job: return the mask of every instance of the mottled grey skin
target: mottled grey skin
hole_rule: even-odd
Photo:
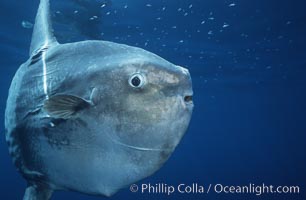
[[[26,191],[24,199],[50,199],[53,190],[71,190],[89,194],[109,196],[126,186],[142,179],[152,174],[160,168],[172,153],[186,131],[192,114],[193,104],[191,100],[192,92],[191,78],[187,70],[170,63],[156,55],[139,48],[103,41],[85,41],[76,43],[64,44],[52,43],[44,45],[33,53],[29,60],[19,68],[12,82],[7,103],[5,119],[6,137],[10,153],[17,168],[27,181],[29,186]],[[89,102],[90,106],[81,109],[72,116],[67,118],[53,117],[44,106],[45,102],[57,95],[73,95]],[[135,88],[130,85],[129,80],[134,74],[141,74],[145,81],[141,88]],[[43,43],[35,41],[34,47]],[[49,2],[42,0],[43,3]]]

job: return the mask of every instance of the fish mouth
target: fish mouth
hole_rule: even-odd
[[[186,95],[184,98],[185,103],[188,104],[192,104],[193,102],[193,96],[191,95]]]
[[[178,98],[180,103],[184,110],[185,109],[192,109],[194,107],[193,100],[193,94],[191,93],[187,93],[187,94],[179,96],[179,98]]]

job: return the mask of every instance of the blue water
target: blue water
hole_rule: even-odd
[[[51,0],[55,32],[60,42],[69,42],[87,39],[102,39],[142,47],[190,70],[193,80],[195,108],[189,130],[173,155],[160,171],[137,184],[148,183],[154,184],[161,183],[177,186],[181,183],[191,184],[197,183],[206,187],[210,184],[236,185],[261,184],[288,186],[295,185],[300,186],[300,194],[266,194],[261,196],[240,194],[182,194],[176,193],[172,195],[131,193],[128,188],[124,189],[110,199],[270,199],[306,199],[305,187],[306,183],[306,70],[306,3],[301,0],[290,1],[280,0],[258,0],[254,1],[232,0],[149,0],[67,1]],[[0,5],[0,70],[0,85],[1,89],[0,102],[0,131],[2,135],[0,142],[0,192],[0,199],[22,199],[26,183],[16,171],[9,157],[4,137],[4,112],[8,89],[12,78],[19,65],[27,59],[33,23],[39,0],[18,1],[14,0],[1,0]],[[70,192],[56,192],[52,199],[81,199],[92,200],[101,198]]]

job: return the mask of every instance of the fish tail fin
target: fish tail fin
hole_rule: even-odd
[[[23,199],[24,200],[49,200],[51,197],[53,193],[53,190],[47,187],[35,185],[29,185],[26,189]]]
[[[30,56],[34,55],[37,51],[45,47],[53,45],[58,44],[58,43],[53,33],[53,31],[50,12],[50,4],[49,0],[40,0],[40,2],[35,21],[35,25],[34,25],[31,44],[30,49]]]

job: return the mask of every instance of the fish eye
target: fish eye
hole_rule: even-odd
[[[144,84],[145,83],[145,79],[143,75],[138,73],[133,75],[132,75],[129,80],[130,87],[131,85],[134,88],[141,88]]]

